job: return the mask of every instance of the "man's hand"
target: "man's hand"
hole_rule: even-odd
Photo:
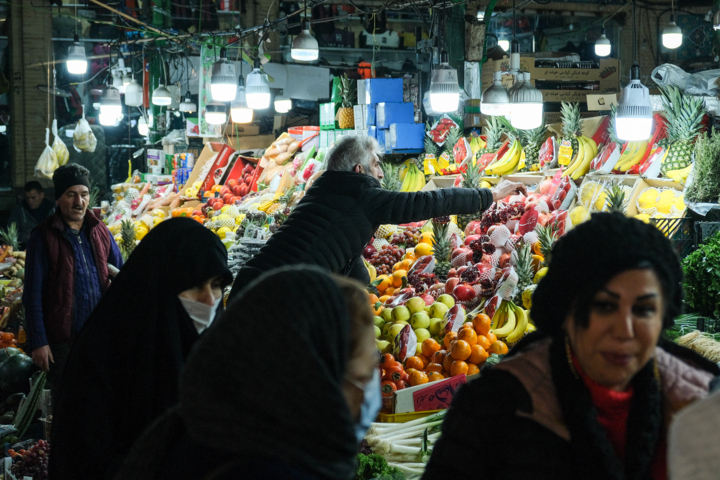
[[[525,185],[519,182],[502,181],[496,188],[492,190],[493,200],[496,202],[510,195],[515,194],[520,194],[527,195],[527,190]]]
[[[45,346],[34,349],[31,353],[33,361],[36,365],[40,367],[43,371],[48,372],[50,367],[49,366],[50,362],[55,363],[49,346],[45,344]]]

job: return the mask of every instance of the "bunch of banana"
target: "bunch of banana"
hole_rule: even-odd
[[[473,154],[473,157],[480,150],[484,148],[487,146],[486,142],[482,140],[479,136],[471,136],[470,145],[471,150]]]
[[[486,174],[491,175],[501,175],[499,176],[510,174],[517,170],[519,165],[522,152],[522,146],[518,140],[514,140],[511,146],[500,159],[497,160],[492,163],[484,170]]]
[[[666,176],[676,182],[684,185],[689,175],[693,168],[694,163],[689,165],[689,166],[682,169],[676,170],[671,170],[666,172]]]
[[[626,172],[641,161],[648,147],[648,140],[643,140],[641,141],[633,141],[629,142],[613,170],[616,170],[622,172]]]
[[[363,262],[368,272],[371,282],[375,281],[377,277],[377,272],[374,266],[368,262],[368,261],[363,258]]]
[[[405,192],[413,192],[420,191],[426,184],[425,177],[423,173],[418,169],[416,164],[413,161],[407,168],[407,172],[404,178],[400,191]]]
[[[529,321],[528,312],[524,309],[516,305],[511,304],[511,308],[514,308],[514,312],[517,319],[516,325],[512,332],[505,338],[507,344],[511,345],[519,341],[525,334],[529,325]]]
[[[404,181],[405,178],[410,168],[410,165],[415,163],[414,158],[413,160],[412,158],[407,160],[399,167],[398,174],[400,181]]]
[[[583,135],[581,135],[576,137],[578,141],[578,149],[576,154],[568,168],[563,172],[563,176],[570,176],[574,181],[585,175],[589,172],[591,162],[597,155],[597,145],[594,140]]]
[[[509,301],[504,301],[494,314],[491,330],[499,339],[504,338],[506,343],[511,344],[515,343],[523,337],[528,327],[529,319],[527,311],[520,307]]]

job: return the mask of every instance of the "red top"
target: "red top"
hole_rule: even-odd
[[[572,354],[573,365],[583,380],[591,395],[592,401],[598,412],[598,421],[604,428],[611,443],[622,463],[625,464],[625,453],[627,426],[627,422],[632,402],[633,392],[632,385],[625,392],[618,392],[599,384],[586,375],[580,367],[576,357]],[[667,449],[666,439],[664,433],[663,434],[651,465],[651,476],[653,480],[667,480],[667,464],[666,457]]]

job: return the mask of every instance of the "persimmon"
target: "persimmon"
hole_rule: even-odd
[[[492,342],[484,335],[478,335],[477,341],[477,345],[481,347],[486,350],[492,345]]]
[[[428,383],[429,381],[427,374],[423,372],[419,371],[414,371],[410,376],[410,385],[413,386],[424,384]]]
[[[477,334],[472,328],[462,328],[458,335],[458,340],[466,341],[471,347],[477,344],[478,338]]]
[[[452,363],[450,371],[451,376],[455,376],[468,373],[468,365],[465,361],[457,360]]]
[[[431,363],[437,363],[442,365],[445,358],[447,354],[447,351],[443,349],[444,350],[439,350],[432,355],[431,359]]]
[[[379,366],[384,369],[386,369],[393,366],[397,364],[396,360],[395,359],[392,354],[387,353],[382,355],[379,362]]]
[[[489,355],[485,348],[479,345],[472,346],[471,354],[468,360],[471,363],[478,365],[486,361]]]
[[[391,397],[393,394],[393,392],[397,391],[397,387],[395,383],[391,381],[383,381],[381,385],[381,393],[383,397]]]
[[[476,365],[471,363],[469,364],[468,365],[468,370],[466,374],[469,376],[471,375],[478,374],[480,371],[479,367]]]
[[[491,348],[487,351],[491,354],[505,354],[508,352],[508,348],[506,344],[500,340],[496,340],[490,347]]]
[[[423,370],[424,366],[423,362],[420,358],[416,356],[412,356],[405,361],[405,364],[406,368],[413,368],[419,370]]]
[[[490,331],[492,323],[492,319],[488,315],[482,314],[478,314],[473,320],[473,326],[475,330],[478,335],[485,335]]]
[[[445,379],[444,375],[440,372],[436,372],[432,371],[434,372],[430,372],[427,374],[429,382],[433,382],[443,380]]]
[[[432,358],[435,352],[441,350],[441,347],[437,341],[431,338],[427,338],[422,343],[422,352],[424,356],[430,359]]]
[[[401,379],[404,372],[403,367],[399,364],[397,364],[392,366],[385,369],[385,373],[382,379],[386,381],[391,381],[396,382]]]
[[[433,372],[442,373],[444,369],[443,365],[438,363],[430,363],[427,368],[427,373]]]
[[[444,344],[445,348],[449,351],[450,347],[450,344],[457,339],[458,334],[455,332],[449,332],[445,335],[444,340]]]
[[[469,358],[471,354],[471,346],[466,341],[462,340],[458,340],[453,343],[449,352],[453,359],[463,361]]]

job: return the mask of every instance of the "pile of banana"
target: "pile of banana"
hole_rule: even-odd
[[[420,191],[426,184],[424,173],[420,171],[415,162],[409,159],[403,166],[404,171],[401,171],[401,176],[404,176],[402,185],[399,191],[406,192],[413,192]]]
[[[516,171],[520,165],[520,161],[523,150],[522,146],[518,140],[514,140],[512,144],[502,157],[496,160],[486,167],[484,172],[488,175],[498,175],[500,176],[510,174]]]
[[[615,171],[626,172],[636,165],[641,162],[648,146],[648,142],[646,139],[641,141],[630,141],[623,152],[614,168]]]
[[[570,176],[574,181],[585,175],[589,172],[592,160],[596,157],[598,152],[597,145],[593,139],[582,135],[576,137],[578,141],[578,149],[568,168],[563,172],[563,176]]]
[[[494,314],[492,321],[491,332],[499,339],[504,339],[506,344],[511,345],[520,340],[525,334],[529,326],[529,318],[526,310],[509,301],[503,301]]]

